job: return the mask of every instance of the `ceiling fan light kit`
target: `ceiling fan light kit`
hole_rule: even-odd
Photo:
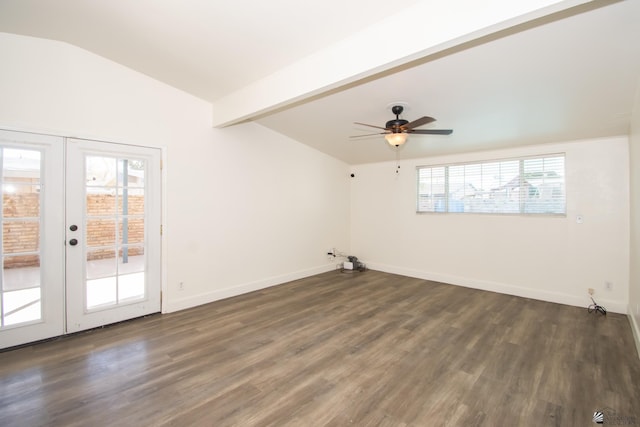
[[[408,134],[401,132],[397,132],[399,133],[389,133],[384,136],[388,143],[393,146],[398,147],[406,142]]]
[[[448,135],[454,132],[450,129],[414,129],[416,128],[436,121],[433,117],[424,116],[414,121],[410,122],[399,117],[405,108],[401,105],[395,105],[391,107],[392,113],[396,115],[395,119],[387,121],[384,127],[355,122],[355,124],[362,125],[379,129],[384,130],[384,132],[380,132],[391,146],[399,147],[405,143],[409,134],[423,134]],[[357,135],[350,138],[354,138],[371,135]]]

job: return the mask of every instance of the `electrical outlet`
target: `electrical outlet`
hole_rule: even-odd
[[[593,288],[588,288],[588,291],[589,295],[594,295],[595,292]]]
[[[604,284],[606,290],[611,291],[613,290],[613,283],[609,281],[605,281]]]

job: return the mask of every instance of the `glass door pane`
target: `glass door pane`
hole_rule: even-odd
[[[1,187],[3,204],[1,218],[3,277],[1,290],[0,319],[0,327],[38,321],[42,320],[40,261],[40,223],[41,151],[31,149],[0,148],[0,161],[2,165]]]
[[[145,196],[144,183],[146,163],[145,159],[132,159],[119,157],[87,155],[85,163],[86,195],[86,207],[85,220],[87,255],[86,264],[86,310],[100,309],[109,306],[128,303],[145,298],[144,261],[144,216]]]

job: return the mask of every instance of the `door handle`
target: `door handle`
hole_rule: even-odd
[[[78,244],[78,240],[74,238],[69,240],[69,244],[72,246],[74,246]]]

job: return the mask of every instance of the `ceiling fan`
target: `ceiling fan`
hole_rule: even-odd
[[[354,138],[376,135],[385,135],[385,138],[390,145],[397,147],[405,143],[409,134],[421,134],[444,135],[448,135],[452,133],[453,129],[415,129],[415,128],[434,122],[436,119],[426,116],[424,116],[411,122],[398,118],[405,108],[401,105],[394,105],[391,109],[392,113],[396,115],[395,119],[386,122],[385,127],[377,126],[363,123],[355,122],[355,124],[376,128],[385,131],[373,134],[359,135],[349,137]]]

